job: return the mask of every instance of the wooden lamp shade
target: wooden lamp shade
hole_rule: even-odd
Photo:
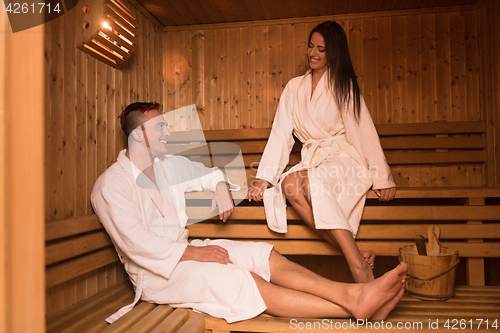
[[[123,0],[84,0],[79,2],[78,18],[79,26],[76,28],[84,33],[77,33],[77,44],[79,49],[101,61],[113,67],[118,67],[126,61],[131,56],[135,49],[137,43],[138,27],[138,23],[128,6],[128,3]]]

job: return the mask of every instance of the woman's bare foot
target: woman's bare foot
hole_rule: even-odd
[[[392,311],[403,295],[404,289],[402,280],[406,278],[407,266],[404,262],[399,264],[396,268],[386,273],[381,277],[369,283],[363,284],[357,284],[354,286],[360,288],[357,292],[357,302],[354,302],[353,308],[347,309],[352,313],[356,319],[369,319],[373,317],[374,320],[381,320],[386,317]]]
[[[370,250],[366,251],[360,251],[360,252],[364,259],[367,264],[373,269],[374,267],[374,265],[376,254],[373,250]]]
[[[359,266],[349,265],[352,274],[355,282],[358,283],[366,283],[371,282],[375,280],[372,267],[367,263],[363,260],[362,259]]]

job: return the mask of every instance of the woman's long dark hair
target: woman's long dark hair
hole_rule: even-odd
[[[360,110],[360,91],[350,56],[348,47],[347,38],[344,29],[339,24],[334,21],[326,21],[316,26],[311,32],[308,41],[310,43],[313,32],[317,32],[322,35],[325,45],[327,60],[329,86],[331,90],[333,82],[333,90],[335,94],[335,99],[340,109],[342,109],[351,103],[353,104],[353,109],[355,117],[359,122]]]

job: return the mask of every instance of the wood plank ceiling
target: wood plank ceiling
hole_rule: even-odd
[[[371,12],[429,8],[451,6],[474,5],[482,0],[136,0],[164,26],[175,26],[254,21],[331,15],[363,13]]]

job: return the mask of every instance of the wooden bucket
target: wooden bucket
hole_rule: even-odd
[[[426,247],[427,255],[419,255],[415,245],[411,245],[400,248],[400,261],[407,263],[408,267],[407,279],[405,288],[406,293],[424,300],[446,300],[453,297],[455,284],[457,266],[459,262],[458,255],[458,251],[448,248],[442,247],[439,242],[440,229],[436,226],[430,226],[428,230],[428,236],[429,242]]]

